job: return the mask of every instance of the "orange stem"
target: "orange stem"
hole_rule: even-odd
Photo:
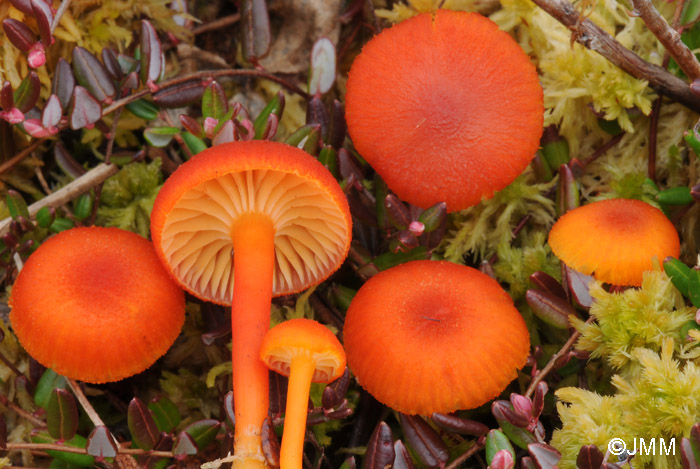
[[[240,217],[234,224],[231,231],[234,253],[234,283],[232,297],[232,364],[235,419],[234,452],[236,458],[233,467],[237,469],[260,469],[268,467],[261,448],[261,429],[269,407],[269,393],[268,370],[259,357],[260,346],[269,327],[274,263],[274,226],[269,216],[255,213],[248,213]]]
[[[302,469],[303,459],[303,450],[308,410],[308,402],[311,382],[315,369],[315,364],[311,357],[303,354],[294,357],[290,365],[290,369],[284,425],[280,456],[280,469]]]

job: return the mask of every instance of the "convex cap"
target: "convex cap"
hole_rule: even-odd
[[[67,230],[48,239],[29,257],[13,286],[9,302],[11,307],[10,320],[15,333],[26,351],[41,364],[64,376],[92,383],[116,381],[143,371],[165,353],[177,337],[184,322],[185,299],[183,291],[176,285],[162,266],[150,242],[136,234],[115,228],[85,227]]]
[[[524,366],[529,352],[529,335],[523,319],[508,295],[495,280],[475,269],[445,261],[412,261],[379,273],[367,281],[356,294],[347,313],[343,334],[348,364],[362,386],[379,401],[402,413],[427,415],[477,407],[496,397],[517,375],[517,370]]]
[[[384,30],[367,43],[352,65],[347,81],[346,116],[348,131],[355,147],[400,198],[425,209],[443,200],[451,212],[475,205],[510,184],[527,166],[537,151],[543,128],[543,93],[535,67],[517,43],[490,20],[475,13],[439,10],[434,13],[424,13]]]
[[[553,226],[549,234],[549,243],[553,253],[573,269],[588,275],[592,274],[600,281],[616,285],[641,286],[643,271],[653,270],[653,258],[656,257],[660,263],[668,256],[678,257],[680,253],[680,241],[676,229],[666,216],[658,209],[642,201],[631,199],[607,199],[582,206],[565,213]]]

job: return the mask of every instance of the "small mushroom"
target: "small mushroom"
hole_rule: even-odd
[[[550,231],[549,243],[553,253],[574,270],[590,275],[603,282],[623,286],[641,286],[643,271],[653,270],[653,258],[656,257],[660,263],[668,256],[678,257],[680,252],[680,241],[676,229],[666,216],[658,209],[642,201],[631,199],[608,199],[585,205],[569,211],[556,222]]]
[[[270,141],[248,141],[221,144],[201,152],[179,167],[165,182],[155,201],[151,219],[151,232],[157,253],[173,277],[188,291],[200,298],[220,304],[231,304],[233,388],[236,420],[234,452],[238,459],[235,467],[266,467],[261,446],[261,428],[268,411],[269,399],[268,371],[258,358],[261,343],[270,325],[270,297],[298,292],[323,281],[341,265],[348,253],[351,236],[351,221],[347,200],[336,180],[317,160],[298,148]]]
[[[527,166],[536,153],[543,130],[543,93],[535,66],[516,42],[489,19],[475,13],[440,10],[418,15],[383,31],[368,42],[355,60],[348,75],[346,102],[347,128],[355,147],[400,198],[425,209],[439,202],[446,202],[448,211],[460,210],[474,205],[510,184]]]
[[[508,295],[495,280],[475,269],[445,261],[426,261],[409,262],[383,271],[368,280],[356,294],[347,312],[343,335],[348,364],[360,384],[379,401],[401,413],[427,415],[477,407],[496,397],[517,375],[517,371],[525,365],[530,347],[529,335],[523,319]]]
[[[136,234],[115,228],[83,227],[64,231],[44,241],[28,259],[16,280],[10,296],[10,320],[15,333],[26,351],[41,364],[64,376],[92,383],[100,383],[120,380],[145,370],[167,351],[179,334],[184,321],[185,301],[183,292],[173,281],[160,263],[151,243]]]
[[[329,383],[337,379],[343,374],[346,364],[345,352],[335,335],[327,328],[316,321],[300,318],[281,323],[269,330],[261,346],[260,356],[267,367],[276,372],[289,377],[284,425],[280,458],[280,469],[302,469],[302,463],[309,395],[311,382]]]

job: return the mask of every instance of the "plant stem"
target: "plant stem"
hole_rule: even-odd
[[[72,200],[76,197],[90,190],[90,189],[118,172],[119,168],[113,165],[100,164],[94,168],[57,191],[30,205],[28,209],[31,216],[35,215],[41,208],[46,207],[56,208],[61,206]],[[0,236],[7,234],[12,219],[9,217],[0,222]]]
[[[447,469],[456,469],[460,467],[462,463],[468,459],[479,451],[484,447],[484,444],[476,443],[471,447],[464,453],[457,458],[449,465],[444,468]]]
[[[66,378],[68,384],[71,389],[84,410],[95,427],[101,426],[105,426],[104,422],[101,419],[86,397],[79,385],[74,379],[70,378]]]
[[[555,364],[560,357],[569,352],[580,335],[580,331],[575,330],[570,337],[560,350],[552,356],[546,366],[539,371],[533,378],[525,394],[526,397],[531,397],[537,386],[553,369]],[[586,322],[586,324],[590,324],[595,318],[591,316]]]
[[[7,451],[16,450],[54,451],[58,451],[63,452],[79,454],[87,454],[84,448],[73,447],[65,445],[61,445],[53,443],[7,443]],[[147,456],[171,458],[175,455],[170,451],[150,451],[139,449],[125,449],[119,448],[117,453],[139,456],[143,455]]]
[[[650,0],[633,0],[634,9],[650,30],[663,45],[670,55],[678,64],[690,81],[700,77],[700,63],[692,52],[681,40],[681,36],[676,30],[672,28],[655,8]]]
[[[666,96],[696,112],[700,112],[700,98],[692,94],[687,83],[658,66],[645,61],[633,52],[627,49],[601,28],[587,18],[582,17],[573,5],[565,0],[533,0],[537,5],[574,33],[575,40],[587,48],[600,54],[612,63],[634,77],[640,79],[647,80],[656,91]]]
[[[72,0],[63,0],[60,5],[58,9],[51,25],[51,33],[53,34],[60,21],[61,18],[69,6]],[[47,48],[50,45],[46,45]]]
[[[0,174],[7,172],[9,170],[39,147],[47,139],[39,139],[24,149],[7,161],[0,166]]]
[[[5,397],[0,395],[0,404],[5,406],[10,409],[18,415],[23,418],[27,420],[37,427],[46,427],[46,422],[36,417],[30,413],[24,410],[11,401],[10,401]]]

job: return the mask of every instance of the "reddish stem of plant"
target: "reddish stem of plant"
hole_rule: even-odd
[[[268,216],[255,213],[250,213],[240,217],[232,228],[231,234],[234,252],[234,283],[232,297],[232,363],[235,418],[234,453],[236,457],[233,467],[237,469],[260,469],[268,467],[262,452],[261,439],[262,424],[268,413],[269,401],[268,369],[259,357],[259,352],[264,336],[269,328],[274,262],[274,225]]]

